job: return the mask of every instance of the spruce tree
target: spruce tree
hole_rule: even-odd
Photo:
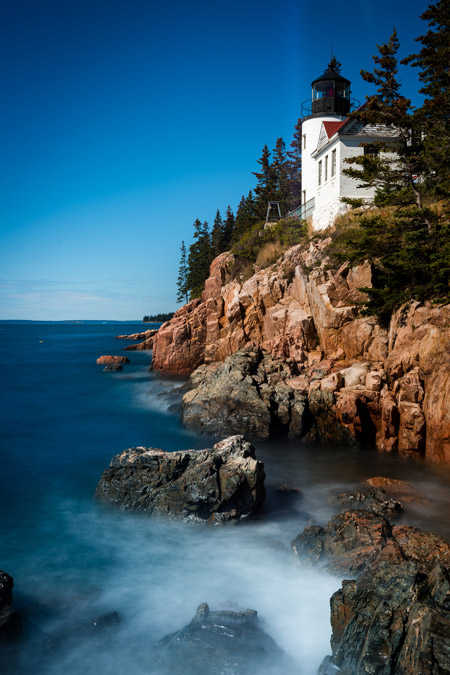
[[[255,212],[255,202],[252,191],[250,190],[247,197],[242,196],[236,213],[235,224],[235,229],[233,238],[233,242],[235,242],[258,221]]]
[[[233,238],[235,227],[235,220],[233,212],[230,206],[228,206],[226,211],[226,215],[223,227],[223,235],[221,245],[221,252],[228,251],[231,247],[231,243]]]
[[[261,221],[265,220],[267,211],[267,207],[268,201],[274,200],[274,180],[273,173],[270,162],[270,158],[271,154],[266,144],[263,148],[261,159],[257,160],[261,167],[261,171],[257,172],[251,172],[257,177],[257,185],[254,191],[256,196],[255,203],[255,212],[257,219]]]
[[[373,154],[363,154],[346,161],[359,167],[343,169],[343,174],[359,180],[360,187],[376,187],[375,204],[405,206],[413,203],[422,208],[422,188],[417,182],[417,175],[420,163],[419,152],[411,110],[411,102],[401,94],[399,81],[397,77],[398,69],[397,53],[399,48],[398,37],[395,28],[388,42],[378,47],[379,55],[372,57],[376,66],[373,72],[361,71],[364,81],[374,84],[377,88],[376,94],[369,96],[363,109],[354,114],[364,124],[385,126],[392,134],[390,139],[381,140],[373,144],[377,152]],[[352,206],[361,206],[365,201],[361,199],[343,199]]]
[[[280,206],[281,215],[285,216],[289,209],[289,197],[290,193],[289,178],[289,161],[287,156],[285,143],[281,137],[277,139],[273,154],[273,161],[271,167],[274,187],[273,200],[279,202]]]
[[[301,204],[301,186],[302,150],[302,129],[301,118],[296,122],[295,130],[288,154],[289,162],[289,193],[288,212],[294,209]]]
[[[426,190],[438,197],[450,198],[450,31],[450,0],[439,0],[430,5],[420,17],[429,24],[429,31],[415,39],[423,46],[419,52],[404,59],[402,63],[410,64],[420,69],[419,78],[423,86],[419,91],[426,97],[423,104],[414,114],[415,123],[423,140],[420,173]]]
[[[190,300],[200,296],[204,288],[204,283],[209,275],[209,269],[211,258],[211,245],[208,224],[206,221],[202,224],[200,220],[196,219],[194,223],[194,241],[189,248],[188,262],[187,281],[186,285]]]
[[[217,256],[223,251],[222,247],[224,236],[224,224],[219,210],[217,210],[213,226],[211,233],[211,256],[213,260]]]
[[[181,248],[180,262],[177,283],[177,297],[176,299],[177,303],[184,302],[188,302],[188,296],[187,277],[188,271],[186,249],[184,241],[182,241]]]

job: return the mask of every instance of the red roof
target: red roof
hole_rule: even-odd
[[[323,124],[328,137],[329,138],[330,138],[344,125],[347,120],[343,120],[345,121],[332,122],[334,121],[324,121]]]

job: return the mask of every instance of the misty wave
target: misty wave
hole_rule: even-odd
[[[340,586],[337,579],[313,570],[300,570],[289,547],[290,534],[283,531],[283,524],[254,523],[234,528],[207,528],[140,516],[112,512],[99,506],[86,504],[82,510],[77,502],[53,505],[59,510],[53,544],[42,549],[21,569],[23,614],[44,632],[29,642],[28,650],[21,650],[20,664],[15,664],[15,672],[75,675],[95,673],[113,674],[126,672],[138,675],[153,673],[153,644],[167,634],[178,630],[190,622],[198,605],[206,601],[212,609],[257,609],[261,627],[298,666],[296,672],[308,675],[315,672],[322,659],[329,651],[329,597]],[[107,612],[118,612],[122,622],[94,640],[78,640],[70,635],[74,626]],[[42,635],[57,636],[58,648],[49,650],[47,637],[40,667],[36,665],[36,650],[42,650]],[[255,662],[254,675],[267,675]]]

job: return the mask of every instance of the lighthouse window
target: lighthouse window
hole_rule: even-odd
[[[324,161],[324,182],[327,182],[328,178],[328,155],[326,155]]]
[[[322,160],[320,160],[318,166],[318,186],[321,186],[322,184]]]
[[[303,149],[306,149],[306,134],[303,134]]]
[[[331,156],[331,177],[334,177],[336,174],[336,150],[333,150]]]

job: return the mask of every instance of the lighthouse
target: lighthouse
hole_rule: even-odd
[[[347,119],[351,106],[351,82],[340,74],[340,64],[334,56],[324,73],[311,83],[311,99],[304,103],[302,107],[302,116],[306,113],[302,120],[302,204],[306,210],[314,211],[317,194],[317,188],[323,186],[330,178],[335,176],[337,171],[336,155],[318,164],[312,155],[317,149],[323,123],[329,123],[324,127],[331,132]]]
[[[395,127],[378,124],[366,124],[359,118],[357,113],[350,115],[353,108],[359,106],[358,102],[351,99],[350,81],[341,75],[339,62],[333,57],[324,73],[311,83],[311,98],[302,104],[302,193],[301,206],[290,214],[309,221],[314,230],[321,230],[333,225],[337,216],[349,209],[344,199],[361,199],[368,204],[374,200],[375,188],[363,184],[357,179],[346,175],[347,162],[362,154],[379,154],[379,142],[382,141],[384,146],[392,144],[392,151],[380,151],[385,157],[395,158],[395,143],[399,133]]]

